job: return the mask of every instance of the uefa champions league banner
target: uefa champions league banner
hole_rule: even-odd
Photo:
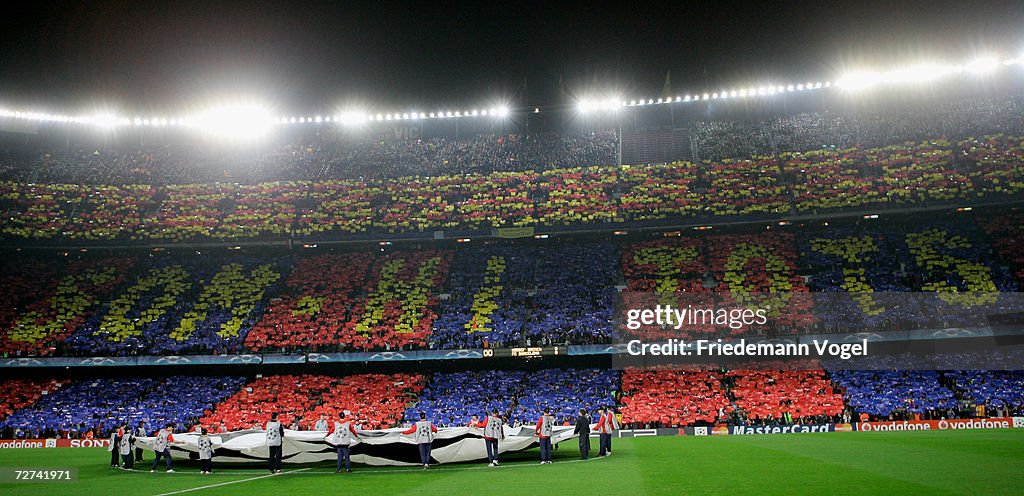
[[[383,430],[359,431],[359,438],[350,445],[351,461],[371,465],[387,465],[410,466],[420,465],[416,442],[412,436],[401,434],[403,427]],[[486,460],[486,451],[482,429],[467,427],[439,428],[432,445],[431,459],[438,464]],[[265,431],[257,430],[245,430],[209,436],[214,446],[214,461],[230,463],[265,463],[269,455]],[[284,463],[302,464],[336,460],[336,448],[325,440],[325,431],[299,431],[285,430],[282,459]],[[500,453],[521,451],[540,445],[533,426],[504,427],[505,439],[499,441]],[[174,458],[198,459],[198,433],[174,433],[175,442],[170,449]],[[575,438],[573,426],[558,426],[553,429],[552,442],[556,443]],[[152,451],[155,437],[141,437],[136,439],[135,446]]]

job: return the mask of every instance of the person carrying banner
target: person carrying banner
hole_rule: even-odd
[[[268,467],[271,473],[281,473],[282,447],[284,432],[284,427],[278,420],[278,413],[272,413],[270,421],[265,425],[266,437],[266,442],[269,451],[268,460]]]
[[[123,461],[123,468],[130,470],[134,468],[134,458],[132,453],[135,437],[130,430],[128,425],[126,422],[121,428],[123,432],[122,436],[117,447],[117,451],[120,455]]]
[[[579,435],[579,446],[581,459],[585,460],[589,458],[590,444],[590,419],[585,409],[580,409],[580,415],[577,419],[574,431],[574,435]]]
[[[431,444],[437,429],[430,420],[427,420],[425,412],[420,412],[420,419],[408,429],[401,433],[405,435],[413,435],[418,445],[421,460],[424,470],[429,469],[431,450]]]
[[[599,417],[596,429],[600,437],[600,445],[599,456],[603,457],[611,454],[611,440],[614,430],[619,428],[617,420],[613,411],[611,408],[599,408]]]
[[[212,474],[212,469],[213,443],[209,436],[209,432],[206,428],[202,428],[200,436],[197,443],[199,450],[199,455],[201,467],[201,474],[207,475]]]
[[[156,454],[150,472],[155,472],[162,456],[166,462],[166,473],[174,473],[170,451],[170,444],[174,442],[173,435],[174,425],[170,422],[166,427],[158,432],[154,441],[154,450]]]
[[[134,431],[134,437],[146,437],[147,434],[144,421],[140,421]],[[135,462],[143,462],[143,448],[139,447],[135,447]]]
[[[118,426],[111,430],[110,442],[108,449],[111,453],[111,467],[114,468],[120,467],[119,454],[120,454],[119,445],[121,440],[124,435],[124,432],[120,426]]]
[[[480,428],[484,430],[483,434],[488,460],[489,466],[494,467],[498,467],[499,444],[499,440],[504,439],[503,421],[499,416],[498,410],[494,409],[491,414],[485,417],[483,421],[471,423],[472,427]]]
[[[350,460],[350,447],[353,437],[358,439],[359,437],[351,421],[346,419],[346,414],[343,412],[339,412],[339,421],[335,421],[333,425],[325,437],[326,442],[335,446],[337,454],[337,466],[336,473],[341,473],[343,462],[345,472],[352,472]]]
[[[551,415],[549,407],[544,410],[543,415],[539,418],[535,427],[535,431],[538,436],[541,450],[541,460],[540,464],[548,464],[552,463],[551,457],[552,451],[551,437],[553,433],[553,427],[556,420]]]

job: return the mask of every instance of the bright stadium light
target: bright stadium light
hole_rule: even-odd
[[[88,123],[104,128],[113,128],[122,125],[126,125],[130,123],[129,119],[122,118],[110,113],[99,113],[86,118]],[[66,120],[71,120],[70,118]]]
[[[504,118],[508,116],[509,114],[509,109],[507,106],[503,105],[497,108],[497,114],[499,117]]]
[[[980,75],[989,74],[997,70],[1000,64],[999,60],[995,57],[989,56],[981,56],[965,64],[964,70],[973,74]]]
[[[191,118],[190,122],[201,131],[212,136],[230,140],[247,140],[259,138],[267,134],[273,122],[271,114],[265,107],[250,104],[231,105],[212,108]],[[299,122],[305,122],[305,117]]]
[[[846,90],[858,90],[870,88],[876,85],[882,80],[878,73],[866,71],[858,71],[841,75],[837,83],[838,86]]]
[[[370,119],[365,113],[358,111],[347,111],[341,113],[336,121],[344,125],[352,126],[365,124]]]
[[[889,72],[885,76],[885,82],[890,83],[924,83],[933,81],[954,72],[954,68],[948,65],[933,63],[924,63]]]

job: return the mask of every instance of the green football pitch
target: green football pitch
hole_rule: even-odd
[[[562,444],[553,465],[537,465],[538,450],[505,456],[501,467],[490,468],[481,463],[441,465],[425,471],[417,467],[368,467],[356,465],[353,474],[335,474],[331,465],[286,466],[283,474],[271,476],[259,467],[214,466],[214,475],[201,476],[195,463],[177,462],[177,473],[149,473],[147,462],[138,473],[108,468],[109,455],[104,449],[9,449],[0,451],[0,467],[52,469],[78,467],[78,482],[0,482],[0,494],[137,495],[195,494],[200,495],[314,495],[332,493],[400,495],[509,494],[560,496],[569,494],[674,495],[923,494],[1024,495],[1024,429],[881,433],[848,433],[615,439],[613,456],[579,462],[574,442]]]

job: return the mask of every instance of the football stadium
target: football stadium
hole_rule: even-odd
[[[645,6],[633,12],[524,7],[521,13],[474,8],[213,2],[158,6],[76,1],[11,15],[0,40],[0,492],[11,495],[351,494],[847,494],[1024,495],[1024,42],[1022,5],[843,6],[743,7],[682,9]]]

